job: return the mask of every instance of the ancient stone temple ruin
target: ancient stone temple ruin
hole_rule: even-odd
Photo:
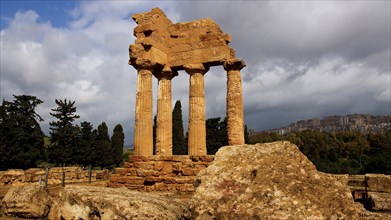
[[[212,66],[222,65],[227,72],[227,123],[229,145],[235,145],[244,144],[244,122],[242,98],[242,87],[240,71],[246,64],[240,59],[235,58],[234,50],[227,45],[232,41],[229,35],[222,32],[219,26],[212,20],[208,18],[188,22],[172,23],[160,8],[154,8],[149,12],[132,15],[132,19],[137,23],[133,33],[137,39],[129,48],[129,62],[137,71],[137,86],[134,135],[134,145],[135,153],[125,165],[124,170],[117,170],[117,176],[112,177],[112,183],[129,183],[129,176],[136,178],[139,185],[149,177],[176,177],[179,183],[184,181],[177,176],[195,176],[200,169],[204,168],[213,160],[213,156],[207,156],[206,143],[204,76]],[[189,114],[188,147],[189,156],[185,157],[172,156],[172,104],[171,81],[177,75],[179,70],[184,70],[189,76]],[[158,80],[157,103],[156,154],[153,156],[153,126],[152,122],[153,114],[152,80],[155,76]],[[148,183],[143,182],[149,186],[155,186],[154,182],[149,178]],[[147,169],[148,172],[143,172],[139,170]],[[149,172],[153,176],[145,175]]]

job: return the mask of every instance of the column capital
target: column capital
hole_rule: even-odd
[[[183,66],[185,70],[188,74],[192,75],[196,73],[200,73],[205,74],[209,69],[209,67],[207,67],[202,64],[188,64]]]
[[[234,59],[230,59],[225,61],[223,65],[225,70],[227,71],[234,70],[240,70],[246,66],[245,62],[241,59],[236,58]]]
[[[135,60],[136,61],[131,64],[135,67],[135,68],[139,70],[140,69],[147,69],[153,71],[156,67],[157,63],[148,59],[143,59],[139,58]]]
[[[163,70],[162,71],[158,71],[154,73],[154,76],[158,79],[160,79],[165,78],[170,80],[176,76],[178,76],[178,72],[174,70],[173,70],[169,67],[168,66],[164,66]]]

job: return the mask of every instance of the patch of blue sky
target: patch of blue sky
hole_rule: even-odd
[[[66,27],[69,21],[73,19],[71,12],[75,8],[77,7],[78,1],[72,0],[0,0],[0,12],[1,30],[2,30],[8,27],[10,22],[14,17],[16,12],[24,12],[30,10],[35,11],[39,16],[38,22],[45,22],[50,21],[51,25],[59,28]]]

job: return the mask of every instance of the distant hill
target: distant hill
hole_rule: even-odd
[[[332,132],[351,131],[355,131],[363,133],[372,132],[379,132],[391,129],[391,115],[379,116],[375,116],[367,114],[354,114],[350,115],[346,115],[340,116],[336,115],[332,116],[327,116],[321,119],[319,118],[315,118],[303,120],[300,120],[284,127],[269,130],[261,131],[264,132],[275,132],[281,134],[292,132],[298,132],[310,129],[318,131]]]
[[[126,146],[123,148],[123,152],[124,154],[127,153],[133,154],[134,150],[132,146],[128,145],[130,146]]]

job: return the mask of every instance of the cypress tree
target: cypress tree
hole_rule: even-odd
[[[93,125],[89,122],[85,121],[81,123],[80,128],[78,144],[78,146],[75,153],[75,159],[77,163],[85,166],[89,165],[93,163],[94,142],[96,137],[94,136],[93,129]]]
[[[79,127],[72,124],[80,116],[75,114],[76,110],[75,101],[71,101],[66,99],[62,100],[57,100],[56,98],[55,102],[59,107],[52,109],[50,109],[54,112],[49,114],[58,119],[49,123],[51,131],[51,144],[48,149],[48,153],[49,159],[53,162],[63,165],[76,163],[75,154],[78,142]]]
[[[172,129],[172,134],[173,154],[176,155],[183,155],[187,154],[187,149],[185,143],[183,124],[182,115],[182,111],[181,104],[180,100],[177,100],[174,107],[172,115],[172,124],[173,122]]]
[[[112,155],[114,165],[115,163],[118,167],[121,164],[123,157],[124,137],[124,134],[122,126],[119,124],[115,126],[115,127],[113,130],[113,135],[111,139]]]
[[[105,122],[101,122],[103,123],[98,126],[98,132],[96,142],[96,148],[97,158],[96,164],[99,166],[107,166],[112,165],[113,161],[112,157],[111,144],[110,139],[108,133],[108,128]]]

